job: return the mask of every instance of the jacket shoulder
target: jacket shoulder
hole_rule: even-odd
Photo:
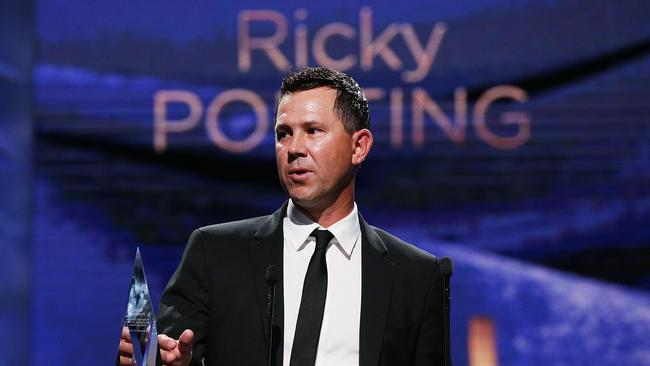
[[[210,237],[250,237],[254,235],[262,224],[268,220],[271,215],[263,216],[228,222],[209,225],[201,227],[195,230],[192,236],[197,235],[202,235]]]
[[[426,265],[437,264],[438,258],[432,254],[412,244],[407,242],[392,234],[382,229],[372,226],[371,227],[382,240],[387,247],[390,258],[396,261],[402,261]]]

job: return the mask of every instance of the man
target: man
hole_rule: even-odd
[[[268,328],[266,324],[266,270],[269,265],[278,265],[281,275],[278,285],[271,346],[274,364],[287,366],[338,365],[443,365],[443,314],[442,283],[436,258],[365,222],[359,214],[354,200],[356,171],[367,157],[373,142],[369,126],[368,102],[358,84],[346,74],[325,68],[307,68],[284,78],[276,108],[276,160],[280,182],[290,199],[273,215],[200,228],[192,234],[180,264],[162,296],[158,322],[161,356],[165,365],[200,364],[202,359],[206,365],[262,365],[266,363]]]

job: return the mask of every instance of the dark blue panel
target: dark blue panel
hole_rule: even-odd
[[[32,124],[31,120],[32,94],[31,82],[33,19],[31,1],[3,1],[0,5],[0,253],[0,321],[5,329],[0,334],[0,364],[29,364],[31,359],[30,335],[31,323],[31,291],[30,230],[31,229],[30,210],[32,163]]]

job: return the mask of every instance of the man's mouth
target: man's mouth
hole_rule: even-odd
[[[301,175],[306,174],[310,172],[308,169],[298,168],[294,168],[296,169],[289,169],[289,175]]]
[[[288,174],[289,172],[289,176],[294,177],[301,177],[305,176],[312,171],[302,168],[292,168],[294,169],[289,169]]]

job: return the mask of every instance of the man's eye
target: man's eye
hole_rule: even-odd
[[[279,141],[287,137],[289,135],[285,132],[283,131],[280,131],[276,132],[276,139]]]
[[[310,128],[307,130],[308,134],[316,134],[316,133],[320,132],[320,130],[316,128]]]

